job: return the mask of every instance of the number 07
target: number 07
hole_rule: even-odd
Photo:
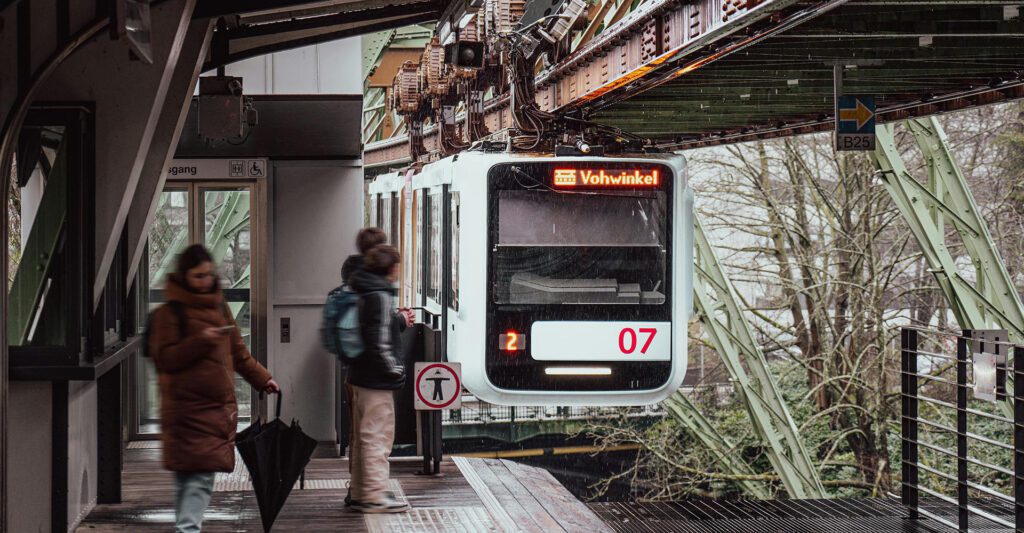
[[[625,354],[630,354],[634,353],[637,347],[637,333],[631,328],[624,328],[620,331],[618,340],[620,351]],[[646,354],[657,332],[657,328],[639,328],[640,334],[648,334],[646,339],[640,350],[642,354]],[[625,342],[628,336],[629,342]]]

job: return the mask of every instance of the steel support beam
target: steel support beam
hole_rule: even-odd
[[[165,101],[162,102],[156,130],[140,176],[138,187],[129,212],[127,227],[128,250],[127,287],[131,289],[149,238],[149,231],[156,216],[160,195],[166,180],[166,171],[184,127],[203,61],[209,51],[213,25],[211,19],[192,20],[189,25],[179,60],[175,66]],[[149,290],[145,286],[139,290]]]
[[[879,127],[877,147],[873,155],[883,183],[921,248],[928,266],[962,329],[1008,329],[1011,342],[1024,343],[1024,308],[961,171],[952,156],[943,129],[935,118],[910,120],[906,123],[924,156],[929,173],[927,183],[922,183],[908,171],[896,146],[893,124]],[[973,276],[963,271],[948,244],[946,226],[949,222],[962,238],[963,248],[974,267]]]
[[[735,445],[722,436],[704,416],[696,406],[681,392],[677,391],[662,403],[672,418],[685,426],[710,451],[715,455],[725,473],[738,476],[756,476],[757,474],[740,456]],[[760,499],[768,499],[770,495],[764,484],[757,481],[740,479],[737,483],[743,488],[744,495]]]
[[[767,456],[791,498],[823,498],[827,496],[812,458],[805,448],[798,429],[758,343],[739,305],[739,298],[709,242],[699,219],[695,216],[695,248],[694,303],[705,330],[720,355],[745,406],[756,434],[764,444]]]
[[[89,43],[66,60],[41,86],[38,99],[52,101],[95,101],[96,115],[96,174],[103,177],[97,181],[95,218],[96,230],[95,273],[92,305],[97,306],[136,192],[143,167],[150,151],[161,111],[169,95],[168,90],[176,64],[182,59],[180,55],[196,0],[169,0],[152,7],[153,65],[131,59],[124,41],[97,40]],[[130,84],[120,80],[132,79]]]

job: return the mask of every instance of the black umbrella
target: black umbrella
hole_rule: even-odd
[[[258,419],[248,428],[239,433],[236,438],[236,446],[250,474],[265,532],[269,532],[274,522],[290,493],[296,481],[305,469],[317,444],[316,440],[305,434],[294,419],[290,427],[280,419],[282,396],[279,392],[276,403],[276,419],[264,424]]]

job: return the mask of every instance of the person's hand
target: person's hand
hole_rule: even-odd
[[[412,327],[415,322],[415,316],[414,311],[408,308],[402,308],[398,311],[404,316],[406,323],[406,327]]]
[[[211,341],[216,341],[221,339],[229,333],[218,328],[210,327],[211,328],[206,328],[200,333],[201,337]]]
[[[279,393],[281,389],[278,383],[273,379],[269,379],[262,389],[266,393],[274,394],[272,393]]]

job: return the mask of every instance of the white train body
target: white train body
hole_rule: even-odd
[[[603,157],[558,157],[547,155],[467,152],[423,166],[422,171],[379,175],[370,185],[370,223],[383,228],[403,254],[400,305],[421,309],[420,319],[441,328],[440,313],[447,312],[447,361],[462,363],[463,385],[481,400],[502,405],[645,405],[661,401],[681,386],[687,366],[687,326],[692,310],[693,242],[692,197],[683,156],[669,154]],[[449,294],[442,298],[445,268],[451,273]],[[441,208],[449,210],[447,229]],[[444,255],[446,230],[451,236]]]

